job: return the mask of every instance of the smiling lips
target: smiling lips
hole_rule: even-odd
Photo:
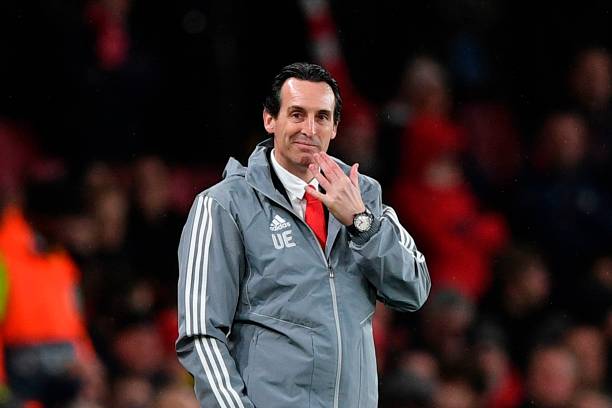
[[[301,147],[311,148],[315,148],[315,149],[319,147],[317,144],[310,143],[303,141],[294,141],[293,143],[298,145]]]

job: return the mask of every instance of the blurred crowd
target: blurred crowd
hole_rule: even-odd
[[[0,372],[3,399],[0,406],[25,407],[197,407],[190,386],[190,379],[177,362],[174,348],[177,333],[176,292],[177,271],[176,248],[188,202],[180,195],[172,192],[175,187],[185,191],[184,185],[206,185],[212,183],[195,170],[169,169],[159,157],[140,157],[127,168],[95,162],[75,181],[66,173],[61,164],[32,156],[31,162],[22,164],[28,171],[40,166],[45,167],[38,176],[29,175],[23,186],[4,187],[0,236],[1,326],[0,335],[4,357]],[[193,188],[186,188],[186,193],[191,196]],[[24,139],[20,137],[12,141],[18,144]]]
[[[381,385],[384,407],[610,407],[612,324],[612,221],[610,144],[612,140],[612,69],[610,53],[602,48],[587,48],[577,54],[567,84],[567,100],[559,102],[544,115],[533,138],[521,137],[513,121],[513,112],[501,102],[469,103],[455,110],[444,67],[428,57],[415,58],[407,67],[404,86],[383,117],[390,154],[395,153],[396,165],[390,178],[391,201],[427,256],[434,289],[424,309],[415,316],[394,315],[382,309],[374,316],[382,378]]]
[[[340,82],[347,108],[332,148],[345,162],[359,161],[361,170],[380,179],[387,203],[392,205],[426,257],[434,288],[423,310],[406,316],[378,306],[374,320],[382,408],[501,408],[524,407],[557,408],[610,408],[612,397],[612,56],[604,47],[585,47],[571,56],[571,68],[556,86],[559,90],[530,129],[520,125],[521,113],[503,97],[456,99],[452,88],[459,69],[425,54],[413,56],[406,63],[394,97],[381,104],[362,96],[350,77],[350,65],[343,57],[335,23],[325,1],[309,2],[300,2],[314,59],[329,69]],[[178,365],[173,346],[177,334],[176,293],[178,240],[192,197],[221,178],[222,167],[207,164],[187,164],[166,160],[163,154],[140,154],[118,160],[96,160],[87,155],[75,165],[49,152],[28,122],[0,113],[0,348],[0,407],[142,408],[197,407],[189,375]],[[138,59],[130,54],[129,1],[90,1],[84,11],[96,44],[93,53],[99,72],[116,73]],[[263,128],[255,137],[249,134],[234,147],[248,152],[263,136]],[[105,142],[95,135],[79,143],[90,154]],[[184,24],[197,31],[202,17],[194,14]],[[99,132],[112,130],[113,126],[100,120]]]

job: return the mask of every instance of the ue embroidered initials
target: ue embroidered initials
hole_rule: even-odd
[[[275,248],[278,249],[288,248],[296,246],[295,242],[293,242],[293,237],[291,236],[292,230],[286,230],[282,232],[276,232],[288,228],[292,225],[277,214],[273,219],[270,225],[270,230],[277,233],[271,234],[272,240]]]

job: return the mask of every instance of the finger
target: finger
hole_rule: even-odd
[[[335,175],[339,177],[346,176],[346,175],[342,169],[334,159],[332,159],[330,155],[326,153],[323,153],[323,159],[334,173]]]
[[[330,168],[328,163],[326,162],[321,154],[317,153],[316,152],[313,156],[313,157],[315,161],[318,165],[323,173],[324,173],[326,178],[331,182],[334,182],[337,178],[335,174],[331,168]]]
[[[313,176],[320,184],[327,192],[331,186],[331,182],[327,179],[325,175],[321,173],[315,165],[311,163],[309,166],[309,169]]]
[[[315,154],[315,159],[320,165],[322,170],[326,176],[332,183],[340,179],[343,174],[341,170],[338,166],[339,173],[334,166],[337,166],[337,164],[329,159],[329,156],[322,152]]]
[[[327,196],[324,194],[320,192],[312,186],[310,185],[306,185],[306,190],[309,194],[313,196],[319,200],[325,205],[327,206]]]
[[[358,189],[359,189],[358,176],[358,169],[359,165],[360,164],[356,163],[351,167],[350,171],[349,176],[352,184]]]

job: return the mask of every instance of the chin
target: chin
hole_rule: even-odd
[[[314,163],[314,160],[312,154],[304,154],[306,155],[301,155],[297,161],[295,162],[297,163],[301,166],[306,168],[312,163]]]

